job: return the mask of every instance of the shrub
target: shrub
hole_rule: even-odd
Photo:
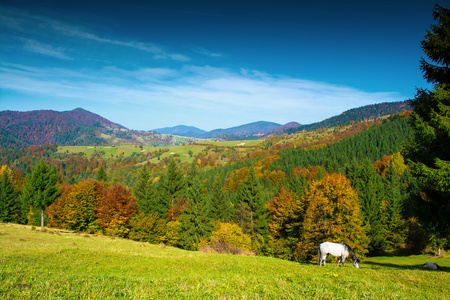
[[[226,254],[241,255],[253,255],[255,254],[251,251],[252,247],[252,242],[250,236],[243,233],[241,229],[237,224],[233,223],[226,223],[218,222],[217,230],[212,233],[209,245],[206,241],[202,241],[199,245],[199,250],[203,252],[214,253]]]

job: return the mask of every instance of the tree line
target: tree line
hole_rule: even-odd
[[[233,253],[253,253],[300,261],[313,259],[317,242],[327,239],[346,242],[362,255],[388,253],[411,246],[410,228],[416,226],[409,207],[410,195],[416,192],[414,183],[399,152],[401,142],[413,136],[408,117],[394,116],[358,134],[316,149],[289,148],[271,151],[262,150],[226,166],[200,170],[201,160],[195,158],[189,166],[183,166],[175,156],[168,162],[167,167],[155,172],[153,165],[146,164],[139,168],[132,188],[110,180],[107,170],[102,164],[97,166],[95,176],[74,182],[62,182],[58,168],[42,161],[23,179],[21,188],[14,180],[13,171],[4,165],[1,180],[6,194],[10,194],[5,216],[2,220],[36,225],[45,224],[54,227],[127,238],[152,243],[162,243],[190,250],[229,251]]]

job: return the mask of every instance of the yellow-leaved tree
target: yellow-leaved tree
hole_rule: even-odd
[[[322,180],[318,181],[313,181],[309,187],[304,191],[303,200],[307,203],[307,208],[304,216],[303,229],[303,236],[297,247],[297,254],[300,260],[310,260],[314,258],[317,253],[318,246],[321,242],[328,241],[332,242],[345,243],[351,247],[357,254],[362,255],[367,252],[367,247],[368,241],[363,226],[363,222],[358,200],[358,196],[356,191],[352,189],[350,181],[343,174],[326,174]]]
[[[269,220],[268,229],[270,236],[270,246],[272,255],[279,258],[292,260],[294,252],[291,250],[298,244],[301,233],[301,228],[304,206],[303,208],[303,203],[296,194],[286,187],[282,186],[274,197],[266,203],[266,207]]]

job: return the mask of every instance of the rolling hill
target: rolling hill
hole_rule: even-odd
[[[172,127],[167,127],[155,129],[151,130],[153,131],[162,134],[169,134],[182,136],[193,137],[200,137],[207,132],[203,130],[193,126],[179,125],[178,126]]]
[[[75,146],[76,145],[87,145],[96,146],[136,144],[150,146],[163,146],[181,144],[186,142],[195,141],[191,138],[181,138],[158,134],[159,133],[130,130],[121,125],[112,122],[94,113],[88,111],[80,108],[69,111],[60,112],[49,110],[42,110],[25,112],[11,111],[4,111],[0,112],[0,148],[21,148],[33,145],[54,144]]]
[[[130,130],[119,124],[110,121],[96,114],[80,108],[69,111],[60,112],[49,110],[42,110],[25,112],[11,111],[0,111],[0,148],[16,148],[27,147],[31,145],[41,145],[46,143],[71,146],[80,145],[102,146],[113,145],[173,146],[196,141],[200,138],[205,139],[227,140],[260,139],[276,135],[290,134],[303,130],[313,130],[321,128],[328,128],[368,119],[373,119],[411,109],[406,101],[398,102],[384,103],[365,106],[349,110],[337,116],[315,123],[307,125],[291,122],[284,125],[265,121],[261,121],[225,129],[217,129],[207,132],[195,127],[182,125],[157,129],[153,131],[142,131]]]

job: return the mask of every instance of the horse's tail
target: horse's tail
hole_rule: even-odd
[[[321,252],[320,246],[321,248],[320,243],[318,247],[317,259],[317,263],[320,267]]]

